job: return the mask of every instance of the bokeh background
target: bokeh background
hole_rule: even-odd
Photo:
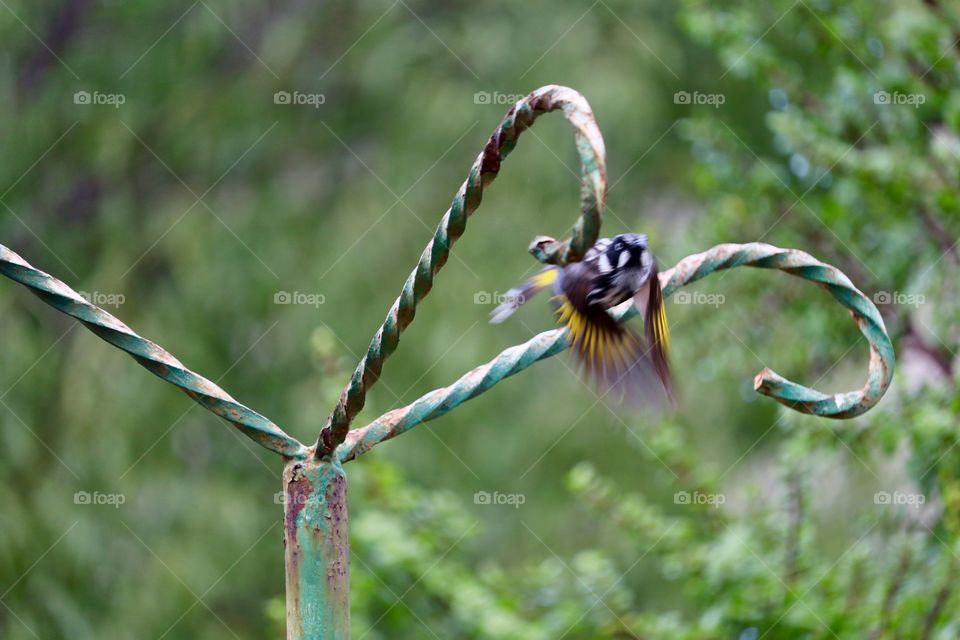
[[[66,281],[299,438],[311,442],[477,154],[516,96],[551,82],[575,87],[589,99],[606,139],[611,186],[604,233],[646,232],[663,266],[718,243],[758,241],[802,249],[842,269],[880,307],[898,349],[898,379],[877,410],[842,423],[793,414],[752,392],[752,376],[764,366],[828,392],[859,388],[865,374],[868,348],[849,317],[818,288],[780,273],[740,269],[703,280],[669,306],[680,400],[676,411],[656,414],[597,400],[561,357],[544,362],[349,466],[354,638],[955,638],[959,633],[956,538],[960,497],[956,380],[960,132],[960,12],[953,2],[886,0],[440,2],[428,0],[300,1],[0,0],[0,239],[28,261]],[[282,464],[70,320],[7,281],[0,289],[0,638],[278,638],[284,636],[281,507],[274,502]],[[559,115],[547,115],[521,138],[400,344],[358,423],[412,400],[554,324],[547,304],[532,305],[501,326],[486,324],[492,301],[536,267],[524,249],[536,234],[563,235],[578,215],[578,166],[569,127]],[[283,291],[318,304],[276,304]],[[481,504],[477,492],[498,493],[507,504]]]

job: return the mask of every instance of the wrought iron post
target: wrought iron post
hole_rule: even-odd
[[[284,496],[284,526],[287,639],[294,640],[348,638],[350,630],[349,589],[349,549],[346,476],[339,460],[330,461],[292,460],[286,464],[283,474]]]
[[[0,244],[0,274],[23,285],[49,305],[79,321],[110,344],[130,354],[143,367],[182,390],[204,408],[225,419],[246,436],[283,458],[284,530],[288,640],[345,640],[350,635],[347,479],[342,466],[382,442],[444,414],[517,372],[567,349],[567,332],[562,329],[545,331],[525,343],[508,348],[491,361],[472,370],[450,385],[430,392],[408,406],[388,412],[361,428],[350,430],[353,419],[363,407],[367,390],[377,381],[385,361],[398,346],[400,334],[413,321],[417,305],[431,290],[434,278],[446,261],[452,244],[464,231],[468,217],[479,207],[484,189],[493,181],[521,133],[542,114],[559,109],[573,127],[581,165],[581,216],[568,240],[559,241],[541,235],[531,246],[530,251],[541,262],[562,264],[579,259],[598,237],[607,190],[604,143],[587,101],[573,89],[551,85],[536,90],[513,106],[489,139],[377,333],[313,446],[302,444],[264,416],[236,401],[217,385],[187,368],[160,346],[140,336],[115,317],[84,299],[67,285],[39,269]],[[867,411],[877,403],[891,383],[895,352],[874,302],[858,290],[842,272],[800,251],[754,243],[720,245],[685,259],[659,276],[665,295],[718,270],[742,266],[776,269],[818,284],[849,310],[871,346],[867,383],[860,390],[828,395],[784,379],[767,368],[756,376],[755,389],[800,413],[847,419]],[[629,319],[632,307],[612,311],[619,320]]]

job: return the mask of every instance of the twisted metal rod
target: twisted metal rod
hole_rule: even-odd
[[[755,378],[755,390],[799,412],[831,418],[851,418],[867,411],[877,403],[890,385],[895,358],[893,347],[876,306],[837,269],[801,251],[781,248],[762,243],[718,245],[702,253],[686,257],[674,267],[659,274],[664,295],[668,296],[683,286],[717,271],[743,266],[780,270],[822,286],[842,305],[848,309],[869,343],[871,354],[866,385],[860,390],[829,395],[790,381],[765,367]],[[569,346],[567,329],[556,329],[539,334],[524,344],[508,348],[488,363],[474,369],[449,386],[431,391],[409,405],[386,413],[364,427],[349,432],[345,441],[335,452],[341,463],[353,460],[383,441],[390,439],[422,423],[444,415],[460,404],[489,389],[501,380],[525,369],[536,362],[564,351]],[[613,312],[621,320],[627,320],[637,312],[629,303]]]
[[[238,402],[213,382],[188,369],[171,354],[158,345],[140,336],[111,314],[90,303],[63,282],[34,267],[5,246],[0,245],[0,274],[28,287],[31,292],[56,309],[82,322],[87,328],[107,342],[131,355],[139,364],[160,378],[176,386],[207,410],[227,420],[242,433],[269,450],[290,458],[304,458],[307,454],[307,448],[267,418]]]
[[[336,455],[341,462],[347,462],[358,457],[380,442],[393,438],[419,424],[442,416],[466,401],[486,391],[505,378],[523,370],[540,360],[557,354],[568,349],[566,329],[556,329],[541,333],[525,343],[508,348],[491,361],[472,370],[450,385],[431,391],[409,405],[387,412],[366,426],[349,432],[344,443],[337,448]]]
[[[576,145],[581,161],[581,201],[582,215],[574,227],[571,239],[564,242],[552,241],[541,244],[540,249],[545,261],[562,264],[579,259],[596,241],[606,200],[607,182],[603,139],[590,107],[584,97],[572,89],[554,84],[535,90],[511,108],[472,166],[467,177],[407,280],[382,325],[375,335],[320,434],[316,447],[316,458],[327,457],[346,439],[351,422],[364,406],[367,392],[379,378],[385,361],[397,348],[401,334],[413,321],[417,306],[432,288],[434,277],[447,260],[453,243],[463,234],[468,218],[480,205],[483,191],[499,173],[501,163],[513,149],[520,134],[544,113],[560,109],[574,128]]]

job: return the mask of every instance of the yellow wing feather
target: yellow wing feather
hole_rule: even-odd
[[[663,351],[665,355],[669,356],[671,346],[669,328],[665,310],[665,305],[661,304],[655,313],[654,322],[654,333],[658,341],[662,346]]]
[[[537,288],[546,288],[552,286],[556,280],[560,269],[547,269],[531,277],[531,281]]]
[[[627,368],[637,352],[637,346],[628,333],[616,334],[590,320],[587,316],[577,310],[565,299],[557,310],[558,322],[567,328],[572,346],[579,360],[591,371],[598,371],[607,368],[617,370]]]

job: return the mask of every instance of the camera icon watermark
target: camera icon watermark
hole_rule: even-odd
[[[112,106],[117,109],[126,102],[126,98],[124,94],[120,93],[102,93],[98,91],[89,92],[81,90],[74,93],[73,98],[74,105],[105,105]]]
[[[925,494],[908,493],[897,491],[892,492],[882,491],[874,493],[873,501],[875,505],[884,505],[907,506],[918,507],[925,504]]]
[[[704,93],[697,91],[690,92],[684,91],[679,91],[674,93],[673,100],[674,104],[681,105],[706,105],[718,108],[725,103],[726,99],[725,95],[721,93]]]
[[[725,503],[726,499],[724,494],[715,494],[705,493],[698,491],[690,492],[681,490],[674,493],[673,500],[676,505],[704,505],[718,508]]]
[[[89,303],[101,307],[110,306],[117,308],[125,303],[125,296],[119,293],[91,292],[80,291],[76,292]]]
[[[498,91],[491,92],[483,91],[474,92],[473,100],[475,105],[511,105],[517,103],[525,97],[525,94],[514,94],[502,93]]]
[[[483,491],[477,491],[473,497],[474,504],[488,506],[497,506],[501,505],[512,506],[517,509],[526,502],[525,494],[515,493],[502,493],[498,491],[491,492]]]
[[[273,302],[278,305],[296,305],[311,306],[318,308],[325,303],[325,294],[314,293],[278,291],[274,293]]]
[[[326,102],[325,94],[319,93],[306,93],[298,91],[289,92],[287,91],[276,91],[273,98],[274,104],[281,105],[306,106],[311,106],[317,109]]]
[[[881,90],[873,93],[873,100],[875,105],[901,105],[910,106],[917,108],[926,102],[926,95],[919,93],[903,93],[898,91],[890,92]]]
[[[77,491],[73,497],[74,504],[86,506],[102,506],[100,505],[112,506],[117,509],[126,502],[126,495],[119,493],[115,494],[111,493],[102,493],[98,491],[91,492],[83,491]]]
[[[908,294],[897,291],[892,292],[882,291],[874,293],[873,300],[876,305],[888,305],[911,306],[918,308],[925,303],[925,296],[922,294]]]
[[[671,297],[671,301],[675,304],[680,305],[707,305],[716,308],[725,303],[725,295],[721,294],[697,292],[681,291],[676,293]]]

